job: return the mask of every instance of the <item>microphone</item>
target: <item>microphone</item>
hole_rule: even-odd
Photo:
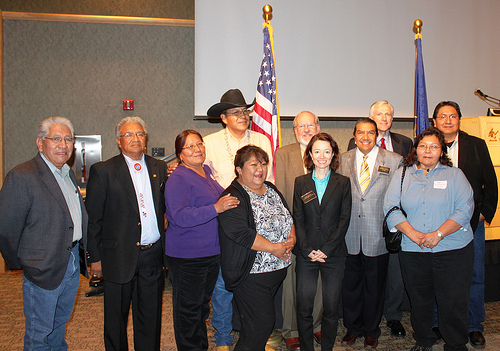
[[[476,88],[474,92],[474,94],[476,94],[484,98],[485,97],[486,97],[488,96],[484,94],[480,89],[481,88]]]

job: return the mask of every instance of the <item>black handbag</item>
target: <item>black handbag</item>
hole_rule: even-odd
[[[393,206],[387,213],[384,218],[383,225],[383,237],[385,238],[386,248],[390,253],[396,253],[401,250],[402,232],[398,230],[395,232],[391,232],[388,227],[387,222],[388,217],[393,211],[397,210],[401,210],[401,211],[406,218],[406,214],[401,205],[401,199],[399,206]],[[402,171],[400,192],[402,192],[402,187],[405,174],[406,170],[406,166],[404,166]]]

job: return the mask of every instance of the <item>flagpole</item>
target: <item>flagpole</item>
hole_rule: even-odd
[[[271,19],[272,21],[273,14],[272,16],[273,9],[271,5],[267,4],[263,7],[263,15],[265,22],[268,26],[270,33],[270,38],[273,57],[273,61],[275,56],[274,49],[274,38],[272,26],[270,24]],[[276,84],[276,104],[277,114],[278,136],[278,143],[277,148],[281,147],[282,143],[280,123],[279,101],[278,94],[278,89]],[[276,66],[274,69],[275,69],[276,72]],[[274,64],[275,66],[275,61]],[[274,149],[273,152],[275,151]]]

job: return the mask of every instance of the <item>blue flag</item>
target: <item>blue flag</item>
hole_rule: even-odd
[[[415,80],[414,114],[415,118],[415,126],[414,130],[415,136],[419,135],[423,131],[429,127],[429,123],[427,99],[425,78],[423,60],[422,54],[421,35],[417,33],[415,42],[416,46],[416,57]]]

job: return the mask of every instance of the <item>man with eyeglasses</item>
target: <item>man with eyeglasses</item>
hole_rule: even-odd
[[[389,262],[387,275],[386,294],[384,305],[384,314],[387,321],[387,325],[391,330],[391,335],[397,337],[405,337],[406,331],[401,322],[403,311],[404,300],[408,301],[402,278],[398,253],[389,253]],[[413,143],[411,139],[403,135],[389,131],[391,130],[394,114],[394,108],[387,100],[379,100],[372,104],[369,111],[369,118],[376,122],[378,131],[377,140],[377,145],[381,148],[394,152],[400,155],[404,158],[409,154],[413,147]],[[349,143],[348,150],[354,149],[356,145],[353,137]]]
[[[235,177],[234,159],[237,150],[246,145],[250,144],[258,146],[264,150],[269,155],[269,163],[267,181],[274,181],[272,151],[269,139],[262,134],[249,130],[249,108],[255,103],[247,104],[240,89],[232,89],[223,94],[219,102],[208,109],[207,114],[209,118],[221,118],[224,128],[220,131],[204,137],[206,149],[206,158],[205,163],[210,167],[215,178],[223,188],[227,188]],[[232,343],[232,338],[230,334],[232,330],[232,293],[226,290],[221,271],[219,275],[212,297],[212,305],[213,309],[212,324],[217,330],[215,334],[217,351],[229,351],[229,347]]]
[[[319,117],[308,111],[301,111],[295,118],[293,122],[294,132],[297,142],[280,148],[275,152],[276,166],[276,185],[283,195],[291,210],[293,207],[294,183],[296,177],[307,173],[303,162],[303,158],[306,146],[314,135],[320,132]],[[300,350],[300,342],[298,336],[296,301],[296,290],[295,255],[292,253],[292,263],[287,270],[287,274],[282,286],[282,305],[283,323],[282,332],[288,350]],[[314,302],[313,315],[314,337],[318,343],[321,341],[321,325],[322,311],[321,278],[319,278],[316,296]]]
[[[127,327],[130,305],[132,302],[132,309],[134,333],[134,347],[135,351],[160,350],[160,335],[163,287],[164,283],[163,264],[165,223],[164,219],[165,211],[164,189],[167,176],[167,163],[144,154],[147,140],[147,130],[145,122],[140,117],[125,117],[116,126],[116,142],[121,150],[120,154],[104,162],[96,163],[91,167],[87,186],[86,205],[89,216],[89,242],[88,249],[91,265],[91,274],[95,277],[104,279],[104,340],[106,350],[128,350]]]
[[[72,313],[79,284],[79,273],[86,275],[85,252],[87,244],[87,213],[73,172],[67,164],[73,152],[74,129],[70,121],[62,117],[50,117],[40,123],[36,142],[39,153],[31,160],[17,166],[8,173],[0,193],[0,252],[11,269],[23,268],[23,295],[25,322],[24,349],[66,350],[68,346],[65,340],[65,330]]]
[[[433,115],[434,125],[444,134],[448,155],[451,159],[454,167],[460,168],[464,173],[474,191],[474,212],[470,222],[474,235],[474,263],[470,297],[470,303],[468,321],[469,341],[474,348],[481,349],[485,348],[484,327],[481,323],[485,321],[484,298],[484,288],[485,270],[484,266],[485,250],[485,230],[484,221],[491,223],[497,207],[498,193],[497,179],[487,146],[484,140],[474,137],[460,130],[461,111],[459,105],[452,101],[442,101],[435,107]]]

